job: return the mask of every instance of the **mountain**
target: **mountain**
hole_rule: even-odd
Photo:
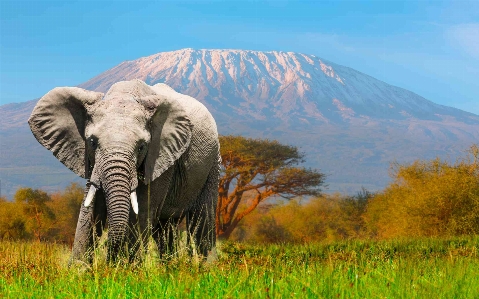
[[[105,92],[114,82],[138,78],[150,84],[166,83],[178,91],[195,97],[207,106],[215,117],[221,134],[239,134],[247,136],[276,139],[300,147],[306,154],[306,166],[317,168],[328,175],[329,191],[355,192],[363,186],[371,190],[381,189],[387,184],[389,164],[394,161],[408,162],[418,158],[427,159],[439,156],[443,158],[454,159],[473,143],[479,141],[479,116],[453,108],[436,104],[410,91],[393,86],[350,68],[336,64],[315,56],[288,52],[268,52],[237,50],[202,50],[185,49],[171,52],[164,52],[123,63],[78,86],[86,89]],[[30,102],[0,106],[0,139],[4,140],[0,157],[0,176],[6,193],[10,195],[19,184],[54,189],[64,185],[75,177],[38,144],[29,131],[26,121],[37,100]]]

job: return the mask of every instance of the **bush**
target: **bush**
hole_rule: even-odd
[[[26,225],[26,221],[21,210],[19,209],[17,204],[8,201],[4,198],[0,198],[0,239],[18,240],[29,239],[31,235],[27,232]]]
[[[477,151],[473,150],[478,148],[474,145],[470,151],[470,155],[452,164],[439,158],[428,161],[418,160],[411,164],[407,165],[394,164],[392,168],[392,176],[394,180],[385,190],[374,197],[369,204],[365,218],[370,232],[378,238],[389,238],[411,236],[445,236],[475,234],[479,234],[479,169]]]
[[[360,238],[365,235],[365,227],[362,215],[366,209],[367,203],[372,194],[364,190],[356,196],[343,197],[338,194],[313,198],[302,204],[298,200],[293,200],[286,203],[281,203],[258,212],[247,218],[233,235],[231,239],[245,241],[265,243],[287,243],[330,242],[339,240]]]
[[[18,240],[22,239],[31,240],[41,240],[54,241],[72,244],[81,203],[83,198],[83,189],[77,184],[71,184],[62,192],[51,195],[39,189],[25,188],[19,188],[15,194],[13,202],[8,201],[4,198],[0,198],[0,239]]]

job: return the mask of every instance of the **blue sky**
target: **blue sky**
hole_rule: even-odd
[[[411,90],[434,102],[479,114],[479,1],[284,1],[280,0],[260,1],[67,1],[48,1],[0,0],[0,104],[30,100],[41,96],[56,86],[75,86],[122,62],[164,51],[177,50],[183,48],[206,49],[216,48],[290,51],[316,55],[327,60],[350,67],[391,84]]]

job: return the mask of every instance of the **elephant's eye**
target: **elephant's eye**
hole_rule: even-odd
[[[145,148],[145,144],[143,143],[139,145],[138,150],[139,153],[142,153]]]
[[[96,150],[97,146],[97,141],[93,138],[89,138],[89,143],[90,147],[94,150]]]

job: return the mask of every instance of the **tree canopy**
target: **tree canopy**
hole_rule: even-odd
[[[36,239],[40,241],[44,238],[55,219],[55,215],[52,209],[48,204],[51,200],[50,196],[44,191],[38,189],[26,188],[19,188],[14,196],[14,200],[17,206],[22,210],[25,221],[26,229],[32,233]]]
[[[316,196],[320,195],[321,187],[324,183],[325,175],[315,170],[296,166],[304,161],[304,154],[300,153],[296,147],[282,144],[274,140],[248,138],[230,135],[220,137],[222,164],[224,168],[220,179],[218,205],[216,218],[217,226],[217,233],[220,238],[227,238],[242,219],[256,208],[262,202],[274,195],[289,199],[294,197],[307,195]],[[241,203],[245,206],[242,210],[238,210]],[[246,194],[250,195],[246,202]]]

